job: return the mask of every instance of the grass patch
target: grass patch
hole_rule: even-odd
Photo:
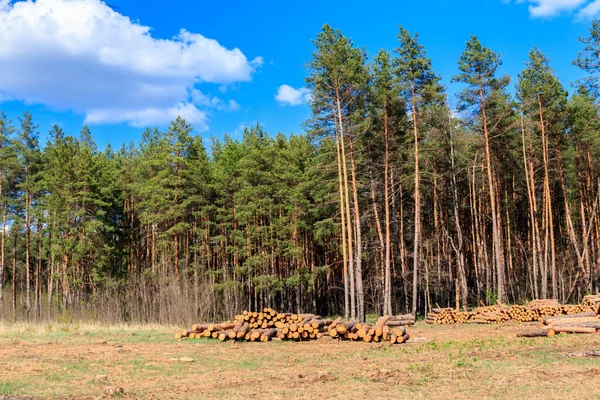
[[[11,395],[15,393],[15,386],[12,382],[8,381],[0,381],[0,395]]]

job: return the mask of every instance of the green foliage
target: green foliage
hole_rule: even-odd
[[[526,113],[536,115],[539,111],[540,106],[551,111],[557,112],[565,106],[567,94],[549,66],[549,60],[539,49],[535,48],[529,52],[529,61],[523,71],[519,76],[519,80],[517,88],[517,97]]]
[[[582,44],[584,44],[584,49],[579,53],[577,58],[572,63],[589,74],[589,76],[581,80],[580,84],[586,87],[589,93],[593,95],[595,99],[598,99],[600,95],[600,86],[598,83],[598,75],[600,72],[600,60],[598,56],[600,49],[600,20],[593,20],[589,30],[590,36],[579,39]]]
[[[459,97],[461,110],[469,109],[475,106],[475,112],[478,113],[480,109],[480,103],[486,99],[493,99],[495,96],[503,93],[510,80],[509,76],[503,76],[497,77],[497,73],[498,69],[502,64],[500,56],[487,47],[483,46],[476,36],[472,36],[468,43],[458,62],[459,74],[453,77],[451,81],[465,84],[467,87],[460,92]]]
[[[434,104],[443,102],[444,98],[443,94],[444,90],[440,82],[441,78],[432,70],[431,59],[427,57],[425,49],[418,41],[418,34],[411,36],[410,32],[399,25],[398,42],[399,46],[395,51],[398,57],[394,62],[394,73],[400,85],[400,88],[407,103],[411,103],[413,94],[415,95],[415,107],[418,111],[421,105],[428,104]]]

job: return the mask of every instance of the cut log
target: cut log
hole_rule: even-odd
[[[389,316],[383,316],[379,318],[375,326],[377,330],[377,328],[381,328],[387,324],[391,317]]]
[[[570,333],[587,334],[591,334],[596,333],[596,329],[594,328],[589,328],[577,326],[576,325],[572,326],[560,325],[562,326],[554,326],[553,325],[552,330],[557,333]]]
[[[208,328],[208,324],[193,324],[192,327],[192,331],[193,331],[201,332]]]
[[[387,326],[401,326],[414,325],[415,323],[414,321],[402,320],[391,320],[393,321],[388,321]]]
[[[311,323],[311,327],[314,329],[320,329],[325,325],[325,321],[321,319],[317,320],[313,319]]]
[[[549,325],[555,324],[558,323],[563,323],[574,324],[590,322],[596,322],[600,321],[597,317],[585,317],[567,318],[557,317],[553,317],[551,318],[544,318],[544,324]]]
[[[243,339],[248,332],[249,330],[249,325],[248,323],[244,323],[239,327],[236,337],[237,335],[237,339]]]
[[[597,330],[600,329],[600,319],[599,321],[593,322],[582,322],[574,324],[571,324],[567,322],[557,323],[548,326],[553,329],[563,327],[570,327],[574,326],[582,328],[592,328]]]
[[[250,332],[250,339],[251,341],[255,341],[259,339],[261,335],[261,330],[255,329]]]
[[[277,331],[278,330],[270,328],[272,329],[267,329],[261,334],[260,339],[261,342],[267,342],[271,340],[277,333]]]
[[[339,323],[336,327],[336,330],[341,334],[351,331],[355,326],[357,324],[354,322],[345,322],[340,324]]]
[[[330,324],[330,329],[335,328],[336,328],[337,325],[343,322],[342,318],[340,317],[339,317]]]
[[[529,337],[527,338],[536,337],[553,337],[555,333],[556,332],[552,329],[545,328],[543,329],[527,330],[519,332],[516,337]]]

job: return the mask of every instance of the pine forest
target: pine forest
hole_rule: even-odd
[[[7,320],[95,320],[113,322],[185,323],[231,318],[242,309],[259,310],[268,307],[291,312],[330,315],[364,321],[367,314],[394,315],[409,313],[422,316],[437,306],[465,309],[483,304],[519,304],[532,299],[554,299],[575,305],[587,294],[600,292],[600,59],[600,21],[594,21],[572,58],[588,77],[566,87],[555,74],[550,60],[537,48],[532,48],[520,74],[512,79],[503,74],[500,53],[471,36],[459,60],[436,60],[456,65],[454,77],[443,77],[463,89],[457,94],[448,92],[416,34],[399,27],[396,48],[371,54],[328,24],[316,35],[312,54],[306,54],[305,82],[311,92],[310,115],[301,134],[266,132],[260,124],[245,129],[242,137],[201,138],[184,118],[176,118],[167,129],[146,129],[139,142],[100,149],[93,140],[93,128],[68,133],[56,125],[41,137],[34,115],[27,112],[14,120],[0,112],[0,208],[2,213],[0,247],[0,317]]]

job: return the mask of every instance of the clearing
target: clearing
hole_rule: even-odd
[[[585,352],[600,350],[600,335],[559,335],[553,338],[520,339],[515,334],[528,324],[428,326],[421,322],[408,330],[417,342],[399,345],[340,342],[328,338],[307,342],[234,343],[211,340],[175,340],[174,329],[155,326],[129,327],[103,327],[87,325],[0,325],[0,398],[27,394],[36,399],[56,398],[67,399],[97,399],[102,397],[106,387],[124,388],[123,398],[150,399],[231,399],[244,398],[267,399],[344,399],[348,398],[393,399],[404,397],[418,399],[509,399],[532,398],[599,399],[600,358],[586,357]],[[429,342],[418,342],[425,337]]]

